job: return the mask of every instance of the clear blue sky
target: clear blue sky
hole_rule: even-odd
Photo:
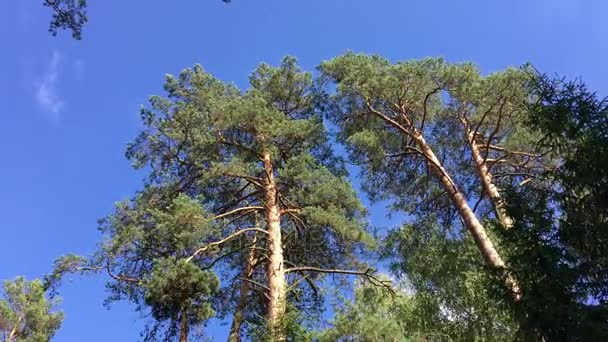
[[[433,1],[391,0],[234,0],[228,5],[218,0],[144,1],[90,0],[90,21],[85,27],[82,41],[75,41],[65,32],[55,39],[46,32],[50,14],[40,0],[14,0],[5,2],[0,13],[0,213],[0,279],[8,279],[24,273],[28,278],[38,277],[48,271],[54,258],[67,252],[88,254],[99,240],[95,221],[109,213],[114,202],[129,197],[141,184],[144,175],[133,171],[124,156],[125,144],[134,138],[139,128],[138,109],[150,95],[161,93],[164,75],[199,63],[220,78],[244,86],[250,71],[261,61],[276,63],[286,54],[297,56],[302,66],[311,69],[323,60],[349,50],[380,54],[394,60],[444,55],[449,61],[474,61],[486,73],[530,61],[544,71],[572,77],[580,76],[601,95],[607,95],[608,25],[605,20],[608,4],[605,0],[457,0]],[[55,340],[60,342],[99,341],[132,341],[138,338],[141,322],[128,305],[115,305],[110,312],[101,307],[104,296],[103,279],[74,280],[63,288],[65,322]],[[376,205],[370,215],[376,224],[386,224],[384,210]],[[226,328],[213,323],[211,335],[222,336]]]

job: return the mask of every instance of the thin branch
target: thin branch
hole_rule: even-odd
[[[201,269],[206,270],[210,269],[218,262],[223,259],[240,251],[244,249],[251,249],[250,247],[254,246],[254,244],[250,244],[230,251],[213,260],[212,262],[205,266],[201,267]]]
[[[480,196],[478,200],[475,204],[472,210],[474,214],[476,212],[477,208],[484,198],[484,193],[485,193],[482,188],[482,190]]]
[[[371,274],[374,270],[369,268],[365,271],[348,270],[336,269],[325,269],[316,267],[302,266],[300,267],[295,267],[289,268],[284,270],[285,273],[294,272],[313,272],[331,274],[338,274],[355,275],[364,277],[368,279],[373,285],[378,286],[384,287],[390,290],[394,295],[395,293],[391,286],[391,282],[388,280],[382,280],[378,278]]]
[[[421,122],[420,131],[423,131],[427,115],[427,103],[430,97],[438,91],[442,89],[441,87],[438,87],[436,88],[425,96],[425,98],[423,102],[423,116]]]
[[[396,121],[392,119],[380,112],[374,109],[369,103],[369,101],[366,102],[367,107],[370,112],[371,113],[379,117],[383,120],[401,131],[405,134],[414,138],[415,138],[411,131],[410,131]]]
[[[229,172],[223,172],[223,175],[228,177],[239,178],[247,180],[259,187],[262,188],[263,186],[260,182],[264,181],[263,180],[262,178],[253,176],[245,175],[238,174]]]
[[[243,211],[249,211],[254,212],[260,210],[264,210],[265,208],[261,206],[247,206],[249,207],[244,207],[238,208],[222,214],[216,216],[211,219],[215,220],[220,219],[234,214]]]
[[[240,277],[240,278],[237,279],[241,280],[246,281],[251,283],[268,291],[270,291],[270,288],[260,283],[250,279]]]
[[[304,280],[305,280],[310,276],[308,275],[304,275],[304,276],[296,281],[291,285],[287,288],[286,292],[288,293],[294,289],[298,284]]]
[[[220,245],[238,236],[247,232],[252,231],[261,232],[265,234],[269,233],[265,230],[258,228],[247,228],[236,232],[223,239],[209,244],[196,250],[191,256],[186,259],[186,262],[189,262],[198,255],[208,250],[213,247]]]
[[[109,276],[116,280],[133,283],[140,284],[141,284],[142,281],[141,280],[136,278],[128,277],[121,275],[114,275],[111,271],[110,265],[109,261],[106,265],[106,269]]]
[[[520,155],[527,156],[535,158],[541,157],[541,155],[537,154],[520,151],[513,151],[503,147],[495,145],[488,144],[485,146],[483,146],[483,148],[498,151],[505,152],[509,154],[516,155]]]

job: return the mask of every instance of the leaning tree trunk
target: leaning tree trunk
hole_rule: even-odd
[[[512,229],[513,224],[513,219],[508,215],[505,203],[496,185],[494,184],[492,175],[488,169],[486,160],[481,154],[479,146],[475,138],[475,132],[472,131],[465,121],[463,124],[466,130],[467,140],[470,147],[475,168],[481,182],[484,194],[490,199],[495,210],[496,216],[506,230]]]
[[[241,328],[244,318],[244,312],[250,290],[249,285],[249,281],[253,275],[255,260],[256,256],[255,249],[251,248],[244,262],[245,264],[242,271],[242,277],[238,303],[234,314],[228,340],[230,342],[241,342],[240,334]],[[254,248],[258,237],[254,235],[252,243],[252,247]]]
[[[486,264],[495,269],[501,271],[505,271],[505,264],[491,240],[488,236],[485,229],[469,206],[465,197],[451,178],[420,132],[415,132],[415,138],[416,142],[423,154],[433,173],[439,180],[444,189],[445,189],[463,221],[465,226],[472,236]],[[514,300],[519,301],[521,297],[521,291],[518,282],[512,274],[506,273],[504,276],[504,284],[510,291]]]
[[[285,274],[283,259],[283,251],[280,221],[280,212],[277,197],[277,189],[274,177],[274,172],[270,154],[267,152],[263,154],[263,161],[266,175],[266,180],[264,185],[265,199],[269,252],[269,261],[267,264],[267,270],[269,294],[268,311],[267,313],[268,325],[274,341],[282,341],[286,339],[280,327],[280,322],[286,311],[286,297]]]

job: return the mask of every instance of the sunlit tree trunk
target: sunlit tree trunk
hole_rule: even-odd
[[[475,137],[475,133],[464,119],[461,119],[463,126],[466,131],[466,138],[471,150],[473,160],[475,169],[478,175],[483,188],[483,192],[491,201],[498,219],[506,230],[511,229],[513,225],[513,219],[508,215],[504,201],[496,185],[494,184],[492,175],[487,166],[487,160],[482,156],[479,145]]]
[[[501,270],[505,270],[505,264],[500,256],[491,240],[488,236],[485,229],[476,216],[468,204],[466,199],[451,178],[437,157],[420,132],[415,132],[415,138],[416,142],[427,161],[433,173],[437,177],[453,203],[463,221],[465,226],[472,236],[485,262],[494,269]],[[505,274],[504,281],[506,286],[510,290],[515,301],[519,301],[521,297],[521,292],[520,287],[516,279],[510,274]]]
[[[280,327],[280,321],[283,317],[286,310],[285,304],[286,296],[285,276],[283,260],[283,252],[280,219],[280,212],[277,197],[277,191],[272,163],[270,153],[267,152],[263,154],[263,160],[266,180],[264,188],[265,194],[265,198],[269,253],[269,261],[267,265],[267,270],[269,294],[268,312],[267,316],[269,327],[274,340],[281,341],[285,339]]]

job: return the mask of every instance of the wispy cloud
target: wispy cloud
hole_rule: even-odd
[[[59,69],[63,59],[62,54],[56,50],[53,53],[46,70],[41,79],[36,86],[36,99],[42,109],[51,116],[52,119],[57,122],[60,117],[60,113],[64,107],[64,103],[58,94],[59,74]]]

